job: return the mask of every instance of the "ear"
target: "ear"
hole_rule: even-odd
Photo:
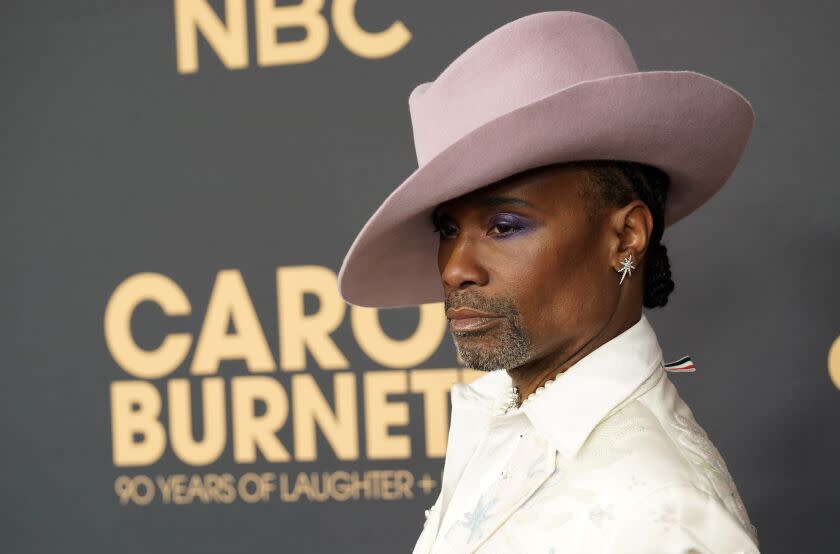
[[[652,214],[646,204],[640,200],[634,200],[616,211],[611,215],[611,228],[613,232],[613,247],[610,253],[613,268],[619,271],[622,265],[621,260],[631,253],[635,267],[642,267],[653,226]]]

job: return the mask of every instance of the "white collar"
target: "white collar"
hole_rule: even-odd
[[[521,408],[538,432],[567,458],[573,458],[591,432],[609,413],[626,399],[657,370],[664,371],[662,352],[655,331],[643,313],[641,318],[632,326],[592,351],[558,376],[553,384],[531,397]],[[495,370],[469,384],[457,384],[452,387],[453,410],[477,409],[487,414],[489,420],[508,400],[512,381],[506,370]]]

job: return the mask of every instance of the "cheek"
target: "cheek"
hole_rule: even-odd
[[[521,302],[523,313],[527,310],[529,323],[535,335],[548,338],[577,328],[588,319],[599,319],[602,315],[601,308],[609,302],[604,280],[603,261],[599,260],[597,245],[582,241],[570,240],[550,245],[534,259],[532,267],[522,267],[523,283],[527,289],[522,291]]]
[[[540,230],[526,240],[513,242],[488,250],[486,260],[493,269],[494,293],[505,295],[513,300],[519,310],[523,326],[535,340],[541,343],[555,341],[557,337],[579,327],[590,319],[597,320],[603,315],[601,308],[609,303],[609,291],[605,289],[605,260],[601,259],[597,238],[578,226]]]
[[[519,311],[522,322],[527,329],[539,323],[542,313],[541,306],[545,304],[545,294],[547,290],[543,282],[553,278],[546,273],[555,271],[550,265],[551,252],[545,243],[545,239],[536,235],[525,240],[501,244],[486,254],[487,268],[492,268],[490,294],[504,297],[513,301]]]
[[[518,249],[515,258],[506,266],[501,278],[519,310],[523,325],[535,339],[550,335],[573,305],[572,299],[577,293],[580,273],[575,261],[564,249],[558,249],[557,245],[544,242],[534,247],[523,247]]]

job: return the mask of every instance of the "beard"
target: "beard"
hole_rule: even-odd
[[[444,307],[467,307],[501,316],[501,324],[487,330],[451,332],[458,355],[466,367],[481,371],[506,370],[517,367],[528,361],[531,355],[531,341],[522,324],[519,311],[513,301],[507,297],[489,298],[481,295],[474,291],[454,292],[446,297]]]

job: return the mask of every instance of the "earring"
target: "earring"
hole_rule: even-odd
[[[622,273],[619,285],[621,285],[625,276],[631,274],[631,270],[636,268],[632,263],[632,253],[630,253],[621,261],[622,265],[622,268],[615,271]]]

